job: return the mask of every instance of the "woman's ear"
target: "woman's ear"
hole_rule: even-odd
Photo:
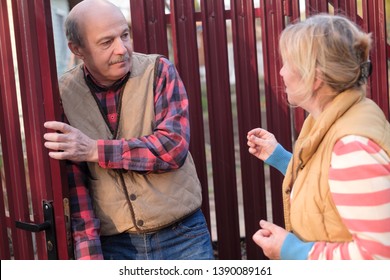
[[[322,72],[318,69],[316,69],[316,74],[315,79],[313,85],[313,92],[315,92],[322,87],[322,86],[324,82],[322,76]]]

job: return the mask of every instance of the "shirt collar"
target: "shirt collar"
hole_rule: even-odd
[[[130,72],[129,72],[119,79],[112,85],[107,87],[100,84],[92,75],[84,63],[83,71],[84,73],[84,78],[88,85],[96,92],[105,92],[111,90],[116,91],[124,85],[127,81],[130,75]]]

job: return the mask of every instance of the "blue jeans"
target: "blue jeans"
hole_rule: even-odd
[[[131,260],[201,260],[214,259],[210,236],[204,216],[200,209],[194,213],[181,221],[161,230],[155,232],[142,234],[132,233],[126,233],[110,236],[101,236],[101,241],[104,259]]]

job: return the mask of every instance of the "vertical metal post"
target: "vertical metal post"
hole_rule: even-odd
[[[223,0],[215,0],[211,1],[201,0],[203,35],[205,50],[206,78],[208,106],[211,149],[214,189],[216,212],[218,243],[218,249],[220,258],[229,259],[241,259],[239,224],[238,217],[237,183],[236,178],[232,113],[230,84],[229,81],[226,25]]]
[[[25,177],[24,159],[22,147],[18,106],[16,91],[14,68],[11,44],[8,11],[6,0],[0,0],[1,6],[0,15],[0,91],[2,94],[0,98],[1,105],[0,114],[0,126],[5,178],[5,183],[9,204],[9,216],[12,221],[17,220],[29,220],[29,212],[27,194],[27,187]],[[15,259],[34,259],[34,255],[31,234],[16,229],[13,223],[10,226],[12,242],[14,250],[13,251]]]
[[[189,100],[189,105],[191,132],[190,150],[194,160],[198,176],[202,186],[202,209],[209,227],[211,226],[208,188],[207,167],[205,149],[204,131],[200,81],[196,26],[194,11],[194,2],[187,0],[176,0],[171,2],[171,11],[170,20],[172,29],[173,45],[175,64],[186,88]]]
[[[255,27],[255,15],[253,1],[238,0],[234,0],[231,7],[232,25],[236,87],[239,141],[240,145],[241,171],[243,198],[243,203],[245,223],[245,238],[247,259],[263,259],[264,255],[257,245],[255,245],[252,239],[253,234],[259,229],[259,219],[267,219],[265,181],[264,168],[263,163],[248,152],[246,135],[249,130],[261,126],[261,108],[259,84]]]

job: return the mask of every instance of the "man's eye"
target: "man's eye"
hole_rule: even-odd
[[[110,45],[111,44],[111,40],[107,40],[109,41],[103,41],[101,44],[101,45],[106,46]]]

